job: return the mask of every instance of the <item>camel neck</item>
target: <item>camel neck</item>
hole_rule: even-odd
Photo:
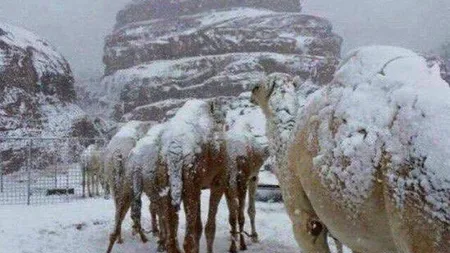
[[[285,113],[281,118],[280,115],[274,114],[272,118],[267,121],[269,131],[268,136],[270,140],[271,146],[272,151],[279,154],[280,152],[284,153],[286,150],[291,138],[292,133],[295,123],[295,116],[293,115],[287,116]]]

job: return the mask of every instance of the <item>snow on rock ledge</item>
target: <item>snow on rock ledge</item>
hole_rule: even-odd
[[[46,95],[57,95],[62,101],[72,101],[75,97],[75,93],[73,87],[73,77],[68,63],[48,42],[38,37],[34,34],[26,30],[3,23],[0,23],[0,70],[2,87],[8,87],[17,86],[28,91],[35,92],[40,92]]]
[[[68,63],[49,43],[30,32],[4,23],[0,23],[0,137],[72,137],[78,132],[74,123],[86,117],[85,113],[77,106],[73,102],[75,98],[74,79]],[[6,171],[8,172],[20,169],[26,159],[25,142],[6,141],[1,141],[0,150],[2,157],[6,164]],[[43,155],[42,161],[36,161],[36,166],[41,169],[45,162],[51,161],[52,153],[62,149],[61,147],[53,146],[49,143],[35,143],[36,152]],[[46,147],[45,151],[39,150],[40,146]]]
[[[402,206],[407,199],[413,199],[419,194],[426,202],[426,206],[417,206],[430,212],[431,217],[450,223],[450,86],[441,78],[438,64],[430,66],[425,58],[409,50],[391,47],[375,46],[354,50],[341,64],[330,86],[315,93],[307,101],[298,121],[300,129],[305,124],[305,120],[313,115],[318,115],[320,124],[317,129],[318,153],[314,160],[314,165],[322,176],[323,183],[350,205],[362,203],[370,195],[376,181],[376,169],[384,160],[388,159],[389,165],[386,172],[390,190],[394,192],[394,196],[398,205]]]
[[[108,92],[100,100],[109,105],[109,113],[117,119],[123,118],[141,120],[160,120],[166,111],[172,109],[188,99],[197,98],[203,99],[219,96],[236,96],[248,90],[254,82],[267,74],[278,72],[300,75],[304,79],[311,78],[321,84],[331,81],[340,54],[341,38],[333,33],[331,23],[325,19],[298,13],[301,8],[298,1],[284,0],[272,2],[247,0],[243,1],[198,1],[188,0],[180,2],[174,1],[145,0],[135,1],[118,14],[116,28],[106,39],[104,52],[105,76],[102,82],[102,88]],[[166,7],[184,5],[190,7],[181,12]],[[176,11],[169,16],[162,13],[171,11]]]

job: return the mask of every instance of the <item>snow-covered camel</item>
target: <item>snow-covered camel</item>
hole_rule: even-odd
[[[277,73],[269,76],[254,87],[252,92],[251,101],[260,106],[266,118],[266,130],[269,141],[270,154],[274,158],[275,164],[275,173],[279,182],[283,198],[284,205],[292,223],[295,238],[300,247],[306,252],[323,253],[331,252],[327,242],[327,231],[316,214],[307,196],[297,175],[288,166],[288,145],[292,138],[292,132],[295,125],[297,112],[306,95],[318,89],[317,87],[306,81],[304,87],[300,92],[297,88],[302,81],[298,78],[295,79],[286,74]]]
[[[158,234],[160,238],[158,247],[158,251],[164,251],[165,247],[165,232],[161,217],[167,214],[161,212],[160,208],[160,192],[165,189],[158,188],[157,176],[156,175],[161,162],[161,135],[164,129],[164,124],[156,124],[149,129],[145,136],[141,138],[130,152],[126,164],[126,169],[133,172],[133,201],[131,205],[131,216],[139,220],[141,216],[141,196],[143,191],[146,194],[150,201],[149,210],[150,208],[152,231],[154,235]],[[158,230],[157,215],[159,216],[160,227],[161,231]]]
[[[110,253],[115,242],[122,243],[121,232],[121,228],[122,222],[131,204],[133,197],[132,181],[134,176],[132,171],[126,170],[125,163],[130,151],[133,149],[139,139],[145,134],[152,124],[151,122],[130,121],[123,126],[110,141],[105,149],[104,156],[104,165],[106,177],[109,183],[115,204],[116,211],[115,214],[115,225],[113,233],[110,236],[110,240],[107,252]],[[140,224],[140,220],[132,216],[134,223],[133,228],[140,236],[143,242],[147,241]]]
[[[222,129],[224,120],[222,116],[218,116],[213,102],[207,102],[199,100],[189,100],[183,107],[179,109],[174,117],[167,122],[161,137],[162,149],[162,163],[166,173],[157,173],[159,182],[167,185],[166,190],[161,193],[166,221],[166,243],[168,252],[180,252],[177,241],[178,219],[177,211],[183,201],[186,215],[186,232],[184,242],[184,249],[185,253],[199,252],[199,242],[202,232],[202,225],[200,211],[200,200],[201,190],[205,188],[211,188],[210,208],[208,217],[215,217],[220,199],[226,187],[227,181],[227,171],[225,165],[226,155],[224,138]],[[215,230],[215,220],[208,220],[205,230],[208,246],[213,244]]]
[[[255,198],[257,187],[259,171],[268,155],[267,140],[264,127],[265,123],[265,119],[260,108],[252,106],[249,102],[247,97],[243,94],[241,97],[232,101],[227,111],[226,124],[227,166],[229,171],[236,170],[234,173],[229,173],[232,177],[228,179],[236,182],[237,190],[238,204],[238,210],[237,217],[230,211],[230,224],[233,238],[239,234],[240,250],[247,250],[244,236],[245,214],[244,215],[246,195],[248,191],[248,214],[250,218],[251,226],[251,232],[250,236],[254,242],[258,242],[258,234],[256,230],[255,218],[256,214],[255,203]],[[236,249],[235,245],[237,238],[232,239],[232,249]],[[227,194],[227,200],[229,204],[232,200],[228,198],[234,194]],[[236,224],[236,220],[238,220],[239,229],[237,234]],[[234,190],[230,186],[228,190]]]
[[[103,171],[102,151],[98,144],[91,144],[85,149],[81,155],[80,162],[83,173],[83,198],[84,196],[85,190],[87,190],[88,196],[91,197],[94,195],[92,194],[99,195],[99,186],[104,185],[102,181],[104,180],[104,176],[102,175]]]
[[[367,47],[352,51],[339,68],[331,84],[308,97],[297,119],[294,139],[289,148],[287,172],[295,175],[316,213],[332,234],[355,251],[372,253],[385,252],[412,253],[449,253],[450,245],[450,87],[441,78],[438,66],[428,63],[426,59],[409,50],[390,47]],[[264,97],[272,97],[273,85],[288,85],[266,82],[254,94],[254,99],[264,104]],[[307,236],[300,233],[299,237]]]

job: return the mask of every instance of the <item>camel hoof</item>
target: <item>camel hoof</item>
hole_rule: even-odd
[[[237,253],[237,249],[233,247],[232,246],[229,250],[229,253]]]
[[[245,245],[241,245],[240,248],[241,251],[246,251],[247,250],[247,246],[244,244]]]
[[[258,234],[253,234],[252,236],[251,234],[251,239],[253,243],[259,243],[259,241]]]
[[[122,238],[118,238],[117,241],[118,244],[123,244],[123,242],[124,242]]]
[[[157,248],[157,252],[166,252],[166,250],[165,246],[161,245],[160,244]]]
[[[141,238],[142,243],[144,243],[144,244],[148,242],[148,240],[146,236],[142,235]]]

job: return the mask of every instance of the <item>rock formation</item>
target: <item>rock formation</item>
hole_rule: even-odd
[[[0,154],[7,172],[14,171],[24,167],[27,159],[28,141],[22,140],[14,140],[9,138],[40,137],[84,137],[83,131],[77,131],[77,124],[73,124],[85,117],[85,113],[73,103],[75,99],[74,80],[71,70],[67,61],[46,41],[26,30],[2,23],[0,23],[0,139]],[[63,143],[52,141],[45,141],[41,140],[34,143],[32,150],[34,157],[33,164],[41,168],[50,161],[52,157],[56,158],[61,150]],[[97,131],[96,129],[88,129],[90,134]],[[36,151],[43,155],[36,155]]]
[[[300,14],[301,7],[298,1],[287,0],[275,1],[235,0],[230,1],[216,0],[211,1],[197,0],[178,1],[140,0],[131,3],[117,15],[117,23],[113,32],[106,39],[104,60],[105,66],[105,76],[102,81],[102,89],[108,92],[100,100],[108,106],[109,112],[118,120],[125,115],[125,119],[161,120],[167,111],[177,107],[188,98],[206,98],[218,96],[235,96],[249,89],[257,80],[266,74],[276,72],[282,72],[313,79],[316,83],[326,83],[330,81],[340,54],[341,38],[332,32],[332,26],[326,19]]]

